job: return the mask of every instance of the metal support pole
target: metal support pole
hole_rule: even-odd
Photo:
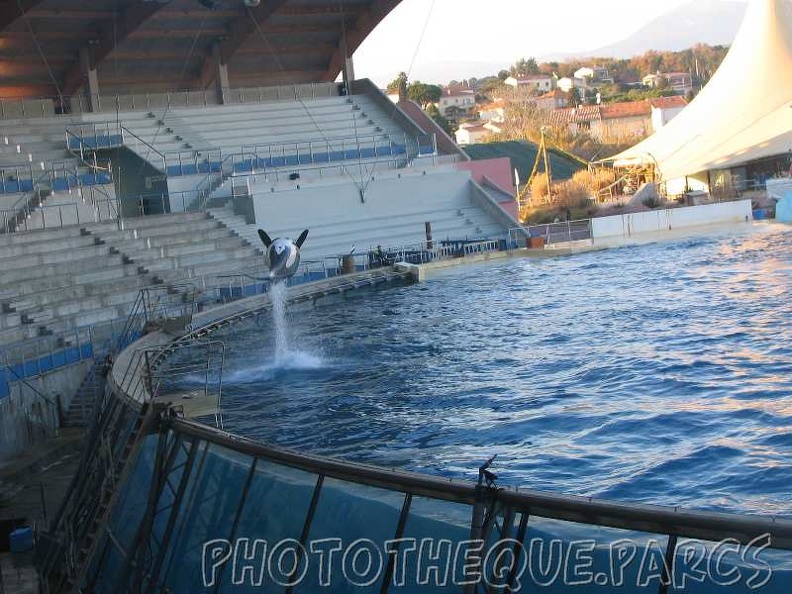
[[[388,594],[390,584],[393,578],[393,573],[395,569],[396,554],[398,554],[398,546],[399,540],[403,537],[412,501],[412,493],[406,493],[400,514],[394,538],[396,549],[389,556],[388,562],[380,589],[380,594]]]

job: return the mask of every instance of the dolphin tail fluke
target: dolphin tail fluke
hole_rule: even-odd
[[[295,245],[299,248],[301,248],[308,235],[309,231],[307,229],[303,231],[295,242]]]
[[[260,238],[264,245],[268,248],[272,244],[272,240],[268,235],[266,232],[261,229],[258,229],[258,234]]]

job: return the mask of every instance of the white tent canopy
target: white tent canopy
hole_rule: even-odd
[[[765,157],[787,153],[792,147],[792,6],[789,0],[750,0],[744,20],[731,48],[719,69],[698,96],[675,118],[649,138],[610,159],[617,166],[653,164],[663,180],[676,179],[713,169],[727,168]]]

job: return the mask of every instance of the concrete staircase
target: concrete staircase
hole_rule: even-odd
[[[226,274],[251,270],[262,265],[262,254],[205,213],[182,214],[142,217],[126,220],[120,230],[117,222],[103,222],[0,236],[0,346],[43,336],[66,337],[76,329],[125,317],[142,287],[193,281],[202,289],[222,283],[219,278]]]

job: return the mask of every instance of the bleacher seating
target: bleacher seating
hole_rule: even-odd
[[[117,221],[93,223],[20,233],[0,235],[0,345],[48,335],[64,336],[74,329],[125,317],[142,287],[166,283],[176,283],[198,277],[211,285],[217,275],[261,266],[261,255],[204,213],[143,217],[127,220],[124,229],[119,229]]]
[[[115,188],[108,174],[91,169],[77,155],[92,159],[96,150],[125,146],[169,178],[182,180],[171,194],[170,209],[195,207],[198,188],[203,192],[202,204],[222,204],[239,175],[251,193],[293,191],[295,184],[336,184],[388,175],[435,149],[431,141],[409,136],[381,101],[365,95],[327,96],[239,104],[114,112],[114,121],[108,121],[108,113],[86,113],[1,123],[5,142],[0,147],[0,166],[7,165],[12,174],[0,176],[0,206],[5,222],[16,207],[13,223],[2,228],[31,233],[0,235],[0,246],[10,247],[0,257],[0,301],[3,305],[0,344],[66,330],[122,316],[141,286],[199,277],[210,284],[229,272],[261,267],[262,256],[255,230],[226,208],[174,218],[151,216],[127,219],[128,227],[118,229],[119,211],[130,212],[116,201]],[[474,205],[449,197],[405,196],[402,210],[379,213],[371,208],[350,218],[348,211],[316,220],[304,252],[306,259],[346,253],[353,241],[364,247],[423,241],[425,222],[431,222],[435,238],[470,239],[502,234],[504,229]],[[299,222],[274,231],[297,234]],[[26,256],[13,247],[18,241]]]
[[[364,96],[349,97],[326,97],[296,101],[277,101],[255,104],[215,106],[175,109],[160,113],[139,111],[119,114],[121,130],[107,123],[105,114],[82,114],[84,123],[95,125],[94,129],[77,126],[68,141],[75,151],[83,138],[85,148],[117,146],[122,142],[164,173],[175,176],[221,173],[230,162],[231,171],[242,172],[263,168],[294,167],[363,158],[400,157],[408,155],[410,143],[415,144],[377,105]]]

